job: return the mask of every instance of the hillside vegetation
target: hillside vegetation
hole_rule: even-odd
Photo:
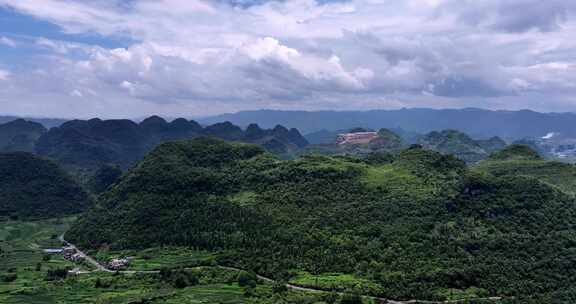
[[[321,142],[325,140],[330,141],[319,144],[312,144],[307,146],[298,153],[301,155],[323,155],[330,156],[343,155],[359,157],[365,157],[373,153],[379,152],[396,153],[407,146],[407,144],[404,139],[393,131],[388,129],[382,129],[378,130],[376,137],[365,143],[336,143],[337,135],[345,133],[356,133],[371,132],[371,130],[360,128],[355,128],[348,130],[344,130],[333,132],[326,131],[327,135],[321,133],[312,135],[312,139]],[[326,136],[326,138],[321,138]]]
[[[497,151],[505,147],[506,143],[501,139],[497,137],[494,137],[488,140],[474,140],[466,134],[455,130],[444,130],[442,131],[433,131],[421,137],[418,142],[420,144],[426,148],[432,150],[445,154],[452,154],[468,163],[476,163],[488,157],[491,152]]]
[[[89,204],[88,196],[74,181],[53,162],[24,152],[0,154],[0,216],[6,216],[26,218],[33,217],[38,218],[59,217],[80,212],[86,209]]]
[[[329,134],[333,134],[331,143],[315,144],[311,144],[301,151],[300,155],[348,155],[365,157],[371,153],[378,152],[386,152],[396,154],[402,150],[409,146],[408,142],[414,142],[429,150],[439,152],[445,155],[453,155],[463,160],[468,164],[474,164],[487,158],[490,154],[498,151],[502,149],[507,145],[505,141],[498,137],[492,137],[488,139],[475,140],[466,134],[455,130],[451,130],[433,131],[424,135],[417,135],[404,132],[404,138],[390,129],[380,129],[377,133],[377,137],[364,144],[336,144],[336,133],[354,133],[354,129],[341,132],[319,132],[311,136],[312,140],[320,140]],[[364,132],[368,130],[356,127],[357,132]],[[397,132],[402,132],[402,130],[397,130]]]
[[[511,145],[505,149],[491,155],[488,160],[482,162],[473,168],[474,171],[486,172],[496,176],[504,178],[507,176],[529,176],[553,185],[568,193],[576,194],[576,169],[575,165],[554,161],[546,160],[528,146],[520,145]]]
[[[295,291],[275,291],[274,286],[261,281],[255,281],[249,274],[235,270],[215,267],[190,267],[185,270],[164,268],[161,273],[118,273],[92,272],[93,266],[88,263],[74,263],[66,259],[60,254],[47,254],[41,250],[58,248],[63,244],[55,237],[65,232],[72,218],[50,219],[38,221],[0,221],[0,304],[92,304],[96,303],[119,304],[131,303],[178,304],[190,303],[201,304],[232,304],[255,303],[262,304],[295,303],[321,303],[322,294],[307,294]],[[76,275],[66,274],[66,270],[81,269],[83,273]],[[160,256],[163,266],[176,266],[167,264],[166,256]],[[154,261],[146,258],[146,264]]]
[[[46,132],[45,127],[38,123],[22,120],[24,119],[18,119],[0,125],[0,152],[34,152],[36,142],[41,135]]]
[[[153,150],[109,191],[100,196],[98,203],[80,219],[67,234],[68,239],[86,248],[141,249],[171,245],[211,251],[216,254],[218,263],[247,269],[279,279],[293,279],[299,282],[332,282],[337,279],[360,282],[356,291],[396,299],[451,299],[456,294],[477,297],[493,296],[512,297],[520,303],[568,303],[575,297],[576,208],[571,197],[557,188],[527,176],[496,176],[483,172],[469,170],[461,160],[417,147],[404,150],[394,157],[372,157],[370,161],[347,157],[312,156],[290,161],[281,161],[267,153],[260,147],[205,138],[189,141],[165,143]],[[336,289],[345,288],[336,283],[323,288]]]
[[[228,122],[218,123],[209,126],[203,127],[196,122],[180,118],[169,122],[157,116],[152,116],[139,123],[128,120],[102,120],[98,119],[84,120],[72,120],[52,129],[39,138],[36,144],[36,152],[40,155],[51,158],[68,170],[75,171],[95,171],[103,165],[112,164],[117,165],[124,169],[128,168],[144,157],[144,155],[159,144],[168,141],[190,139],[201,136],[209,136],[232,141],[248,142],[260,145],[272,153],[287,157],[308,144],[305,138],[295,129],[288,129],[279,125],[272,129],[261,129],[258,125],[252,124],[245,130]]]

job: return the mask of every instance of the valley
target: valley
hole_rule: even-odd
[[[298,133],[282,127],[267,132],[254,124],[243,130],[226,123],[203,129],[219,136],[196,134],[187,139],[161,140],[149,146],[150,151],[128,163],[106,163],[96,167],[81,162],[72,168],[63,162],[25,152],[0,153],[0,187],[5,195],[0,200],[2,248],[2,264],[16,266],[0,269],[2,291],[0,298],[8,303],[56,303],[74,301],[81,303],[332,303],[545,303],[553,300],[567,304],[573,296],[576,274],[569,270],[576,244],[576,208],[574,204],[576,173],[574,165],[551,160],[526,145],[508,144],[496,137],[478,141],[457,130],[434,131],[415,138],[415,144],[385,128],[375,132],[357,127],[342,135],[347,141],[334,142],[329,153],[315,153],[315,144],[305,146],[291,157],[273,152],[267,145],[246,140]],[[74,150],[90,141],[81,144],[65,153],[78,161],[91,156],[99,150]],[[167,127],[171,124],[152,117],[142,125]],[[67,255],[42,253],[43,248],[58,251],[63,247]],[[97,129],[111,122],[89,122]],[[122,160],[130,151],[117,150]]]
[[[199,253],[204,261],[199,264],[213,264],[197,267],[190,259],[192,252],[181,248],[150,250],[141,253],[157,260],[144,265],[130,264],[128,270],[113,271],[86,253],[78,251],[85,258],[77,262],[67,261],[58,254],[42,253],[43,249],[64,246],[76,248],[73,244],[68,243],[61,235],[55,239],[55,234],[64,233],[74,218],[66,218],[29,222],[4,221],[0,228],[2,254],[0,260],[6,265],[10,265],[12,269],[0,269],[18,275],[8,283],[6,274],[2,279],[0,298],[4,303],[53,303],[73,300],[77,303],[181,303],[185,300],[197,303],[252,303],[256,298],[275,294],[270,289],[282,285],[286,287],[281,298],[285,300],[290,297],[305,299],[322,299],[326,297],[344,297],[347,293],[338,290],[368,291],[370,283],[342,274],[312,275],[308,273],[302,273],[289,282],[278,282],[270,278],[259,275],[254,275],[258,283],[254,289],[259,293],[246,295],[246,290],[233,281],[235,274],[245,273],[245,270],[229,267],[215,265],[206,253]],[[222,281],[218,283],[205,283],[201,280],[190,287],[176,287],[186,291],[169,290],[170,286],[156,286],[151,282],[168,269],[177,269],[201,276],[215,276],[209,281]],[[422,301],[418,300],[398,301],[359,294],[365,303],[389,303],[393,304],[424,303],[436,304],[447,303],[466,303],[470,300],[466,294],[454,295],[458,299],[445,301]],[[70,273],[60,280],[51,281],[43,277],[44,271],[65,269]],[[488,298],[475,298],[476,302],[503,302],[499,296]],[[150,288],[162,288],[159,296],[158,289],[154,289],[154,295],[144,292]],[[63,293],[56,290],[65,286],[68,292]],[[119,286],[105,286],[118,284],[120,280]],[[295,293],[289,296],[285,293]]]
[[[576,42],[576,0],[119,0],[0,0],[0,304],[576,304]]]

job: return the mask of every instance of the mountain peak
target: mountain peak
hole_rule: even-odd
[[[168,124],[166,120],[163,118],[156,115],[153,115],[143,120],[140,124],[142,126],[164,125]]]
[[[543,158],[539,153],[534,150],[527,145],[519,144],[513,144],[501,150],[490,155],[489,159],[494,160],[539,160]]]

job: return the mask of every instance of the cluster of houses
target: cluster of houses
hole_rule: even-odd
[[[85,259],[85,256],[77,251],[77,249],[73,247],[69,246],[68,247],[64,247],[61,252],[64,258],[70,261],[75,262],[79,262]]]
[[[81,262],[86,258],[84,254],[80,253],[75,247],[71,246],[67,246],[60,249],[44,249],[43,252],[51,254],[61,254],[67,260],[74,262]],[[117,271],[115,270],[120,270],[126,268],[130,263],[131,257],[126,257],[124,258],[116,258],[111,260],[105,265],[107,269]]]

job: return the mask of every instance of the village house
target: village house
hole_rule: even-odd
[[[131,261],[127,258],[120,258],[116,259],[112,259],[107,265],[110,270],[119,270],[124,268],[128,266],[130,262]]]
[[[77,252],[76,248],[72,247],[64,247],[61,252],[64,258],[68,260],[71,260],[73,255],[77,254]]]
[[[76,253],[72,255],[69,259],[70,261],[77,262],[84,260],[85,257],[81,254],[80,253]]]
[[[367,144],[374,139],[378,137],[378,136],[377,132],[360,132],[356,133],[349,133],[339,134],[336,140],[336,143],[340,145],[347,144]]]

